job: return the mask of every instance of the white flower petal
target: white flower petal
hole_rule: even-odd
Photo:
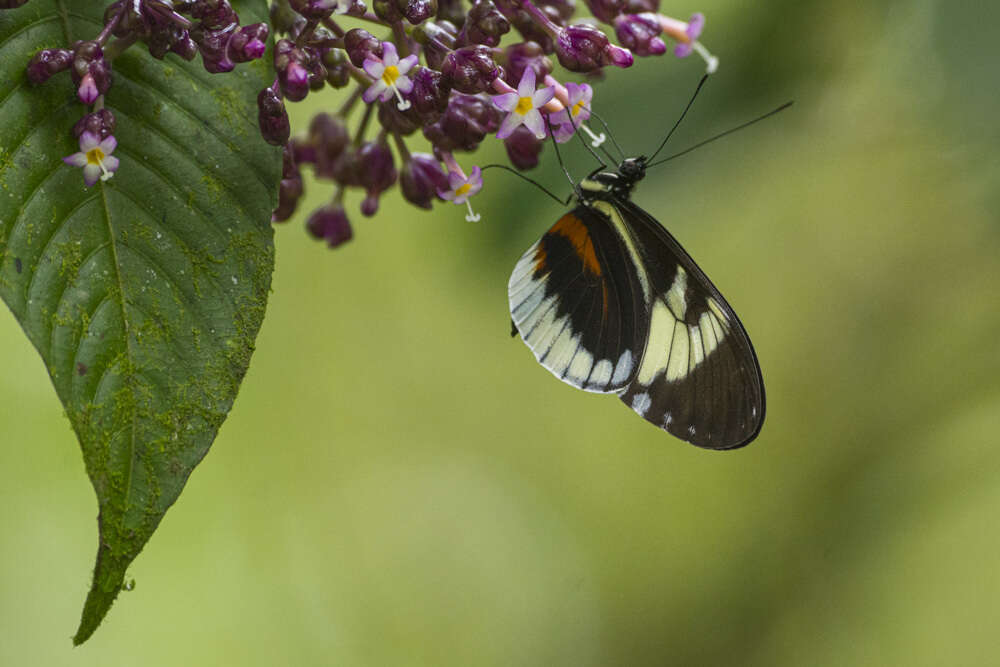
[[[525,69],[521,79],[518,85],[518,93],[520,97],[532,97],[535,92],[536,76],[534,70],[530,67],[525,68]]]
[[[90,187],[97,183],[103,173],[100,167],[96,164],[87,164],[83,169],[84,180],[87,187]]]
[[[65,164],[75,167],[83,167],[87,165],[87,158],[85,153],[81,152],[76,153],[63,158]]]
[[[523,124],[539,139],[544,139],[546,133],[544,121],[540,113],[537,109],[532,109],[523,116]]]
[[[506,93],[492,97],[494,105],[504,111],[511,112],[515,109],[519,101],[520,97],[517,93]]]

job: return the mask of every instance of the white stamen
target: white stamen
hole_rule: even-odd
[[[592,132],[586,124],[581,124],[580,128],[586,132],[591,139],[591,144],[594,148],[601,146],[605,142],[606,138],[604,133],[596,135]]]
[[[398,89],[394,84],[390,84],[390,85],[398,100],[397,105],[397,109],[404,111],[411,107],[411,103],[407,100],[402,97],[402,95]]]
[[[468,200],[466,200],[466,204],[468,209],[468,213],[465,219],[469,222],[477,222],[481,219],[481,215],[474,212],[471,206],[471,202]]]
[[[698,41],[694,41],[691,47],[706,61],[706,73],[711,74],[717,70],[719,62],[718,58],[713,55]]]

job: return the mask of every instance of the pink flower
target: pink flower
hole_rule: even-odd
[[[111,135],[102,140],[96,135],[90,132],[83,132],[80,137],[79,142],[80,151],[64,158],[64,163],[71,166],[83,168],[84,181],[87,187],[93,186],[98,180],[107,181],[119,167],[119,160],[110,155],[115,149],[117,144],[115,137]]]
[[[664,33],[679,42],[674,49],[674,55],[682,59],[694,52],[698,53],[706,62],[706,71],[710,74],[715,72],[718,66],[718,58],[711,54],[698,39],[702,32],[705,24],[705,16],[700,13],[695,13],[685,22],[662,15],[657,16]]]
[[[548,86],[539,90],[535,90],[536,78],[534,70],[528,66],[524,71],[516,93],[509,93],[493,96],[493,101],[496,106],[509,113],[502,122],[496,136],[501,139],[508,137],[519,126],[523,124],[539,139],[543,139],[546,134],[545,124],[539,109],[550,101],[554,96],[555,92],[553,86]]]
[[[448,178],[450,190],[438,190],[438,196],[457,205],[466,204],[468,211],[466,220],[472,222],[479,221],[481,216],[473,211],[469,198],[478,193],[483,185],[480,167],[474,166],[468,178],[459,170],[449,169]]]
[[[363,64],[363,68],[375,81],[364,91],[362,98],[367,103],[371,103],[376,99],[386,103],[395,95],[397,99],[397,109],[402,110],[409,109],[412,104],[401,95],[410,93],[413,88],[413,84],[407,73],[418,63],[418,57],[414,54],[400,60],[396,48],[392,42],[382,42],[383,54],[381,59],[369,54]]]

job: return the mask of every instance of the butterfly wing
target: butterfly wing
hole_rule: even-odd
[[[635,375],[621,393],[621,400],[651,423],[692,444],[711,449],[730,449],[744,446],[754,439],[762,427],[765,409],[763,381],[755,352],[742,324],[722,295],[681,246],[654,218],[630,201],[609,198],[595,203],[595,207],[631,235],[638,255],[639,273],[649,285],[648,315],[649,332]]]
[[[563,381],[586,391],[610,393],[624,390],[633,376],[648,330],[647,285],[640,274],[626,239],[609,224],[605,216],[587,206],[580,205],[563,217],[523,254],[511,275],[508,290],[511,313],[514,326],[540,363]]]

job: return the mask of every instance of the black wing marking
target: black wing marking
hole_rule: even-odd
[[[765,409],[764,387],[756,354],[741,322],[722,295],[681,246],[654,218],[630,201],[610,200],[595,203],[599,210],[620,211],[623,223],[633,237],[651,293],[648,315],[650,334],[634,378],[621,394],[621,399],[646,420],[682,439],[698,446],[713,449],[730,449],[744,446],[756,437],[763,424]]]
[[[563,381],[587,391],[608,393],[622,391],[634,375],[648,329],[648,318],[644,288],[633,258],[625,242],[604,214],[582,204],[565,215],[522,256],[512,274],[508,289],[512,318],[515,326],[540,363]]]

